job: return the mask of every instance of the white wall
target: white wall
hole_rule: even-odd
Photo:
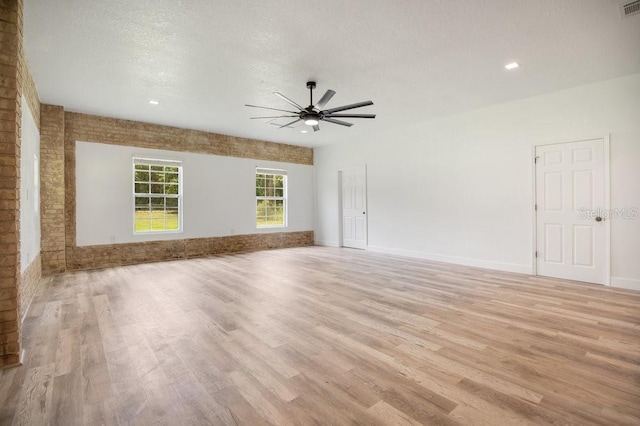
[[[161,240],[223,236],[267,232],[285,232],[314,230],[314,186],[313,166],[181,152],[137,148],[94,143],[76,142],[76,206],[77,245],[81,246]],[[178,234],[133,235],[132,157],[178,160],[183,161],[183,232]],[[255,167],[273,168],[287,170],[288,178],[288,228],[256,229],[255,210]]]
[[[640,73],[626,77],[561,91],[434,120],[378,136],[374,139],[332,145],[315,149],[317,212],[316,243],[326,245],[339,245],[338,170],[344,167],[366,164],[368,175],[368,215],[369,249],[450,262],[527,273],[532,273],[532,224],[533,218],[532,147],[539,144],[565,142],[611,135],[611,208],[640,207]],[[611,224],[612,285],[640,289],[640,219],[630,220],[614,218]]]
[[[39,181],[39,167],[40,133],[23,94],[22,99],[21,136],[20,169],[20,252],[21,272],[24,272],[34,259],[40,252],[40,228]]]

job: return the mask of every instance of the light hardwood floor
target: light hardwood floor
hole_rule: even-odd
[[[214,424],[274,425],[301,424],[504,424],[638,425],[640,421],[640,293],[566,281],[462,267],[344,249],[311,247],[131,266],[50,277],[47,288],[33,302],[24,326],[25,366],[0,372],[0,423],[21,425]]]

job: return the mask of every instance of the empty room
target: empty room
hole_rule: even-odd
[[[0,5],[0,425],[640,425],[640,0],[461,0],[195,1],[1,0]]]

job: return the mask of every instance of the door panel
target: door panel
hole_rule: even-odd
[[[594,245],[594,229],[592,226],[574,225],[573,229],[574,243],[575,248],[574,252],[573,264],[578,266],[593,267],[595,266],[593,249]]]
[[[545,250],[544,252],[546,261],[552,263],[563,263],[564,243],[564,228],[562,224],[545,224]]]
[[[545,207],[547,211],[562,211],[563,207],[563,197],[564,199],[563,191],[564,187],[563,182],[563,174],[559,172],[553,172],[551,173],[545,173]]]
[[[606,282],[606,259],[605,246],[606,230],[604,220],[598,221],[583,212],[605,209],[604,172],[604,139],[584,141],[536,147],[536,187],[537,259],[536,264],[538,274],[603,284]]]
[[[592,192],[593,184],[593,170],[585,170],[583,171],[573,171],[573,178],[574,187],[573,196],[573,209],[576,210],[583,208],[593,209],[593,190]]]

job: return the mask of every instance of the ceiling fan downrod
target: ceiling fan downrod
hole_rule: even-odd
[[[313,106],[313,89],[317,88],[316,87],[316,82],[314,81],[309,81],[306,83],[306,87],[310,90],[310,106]]]

